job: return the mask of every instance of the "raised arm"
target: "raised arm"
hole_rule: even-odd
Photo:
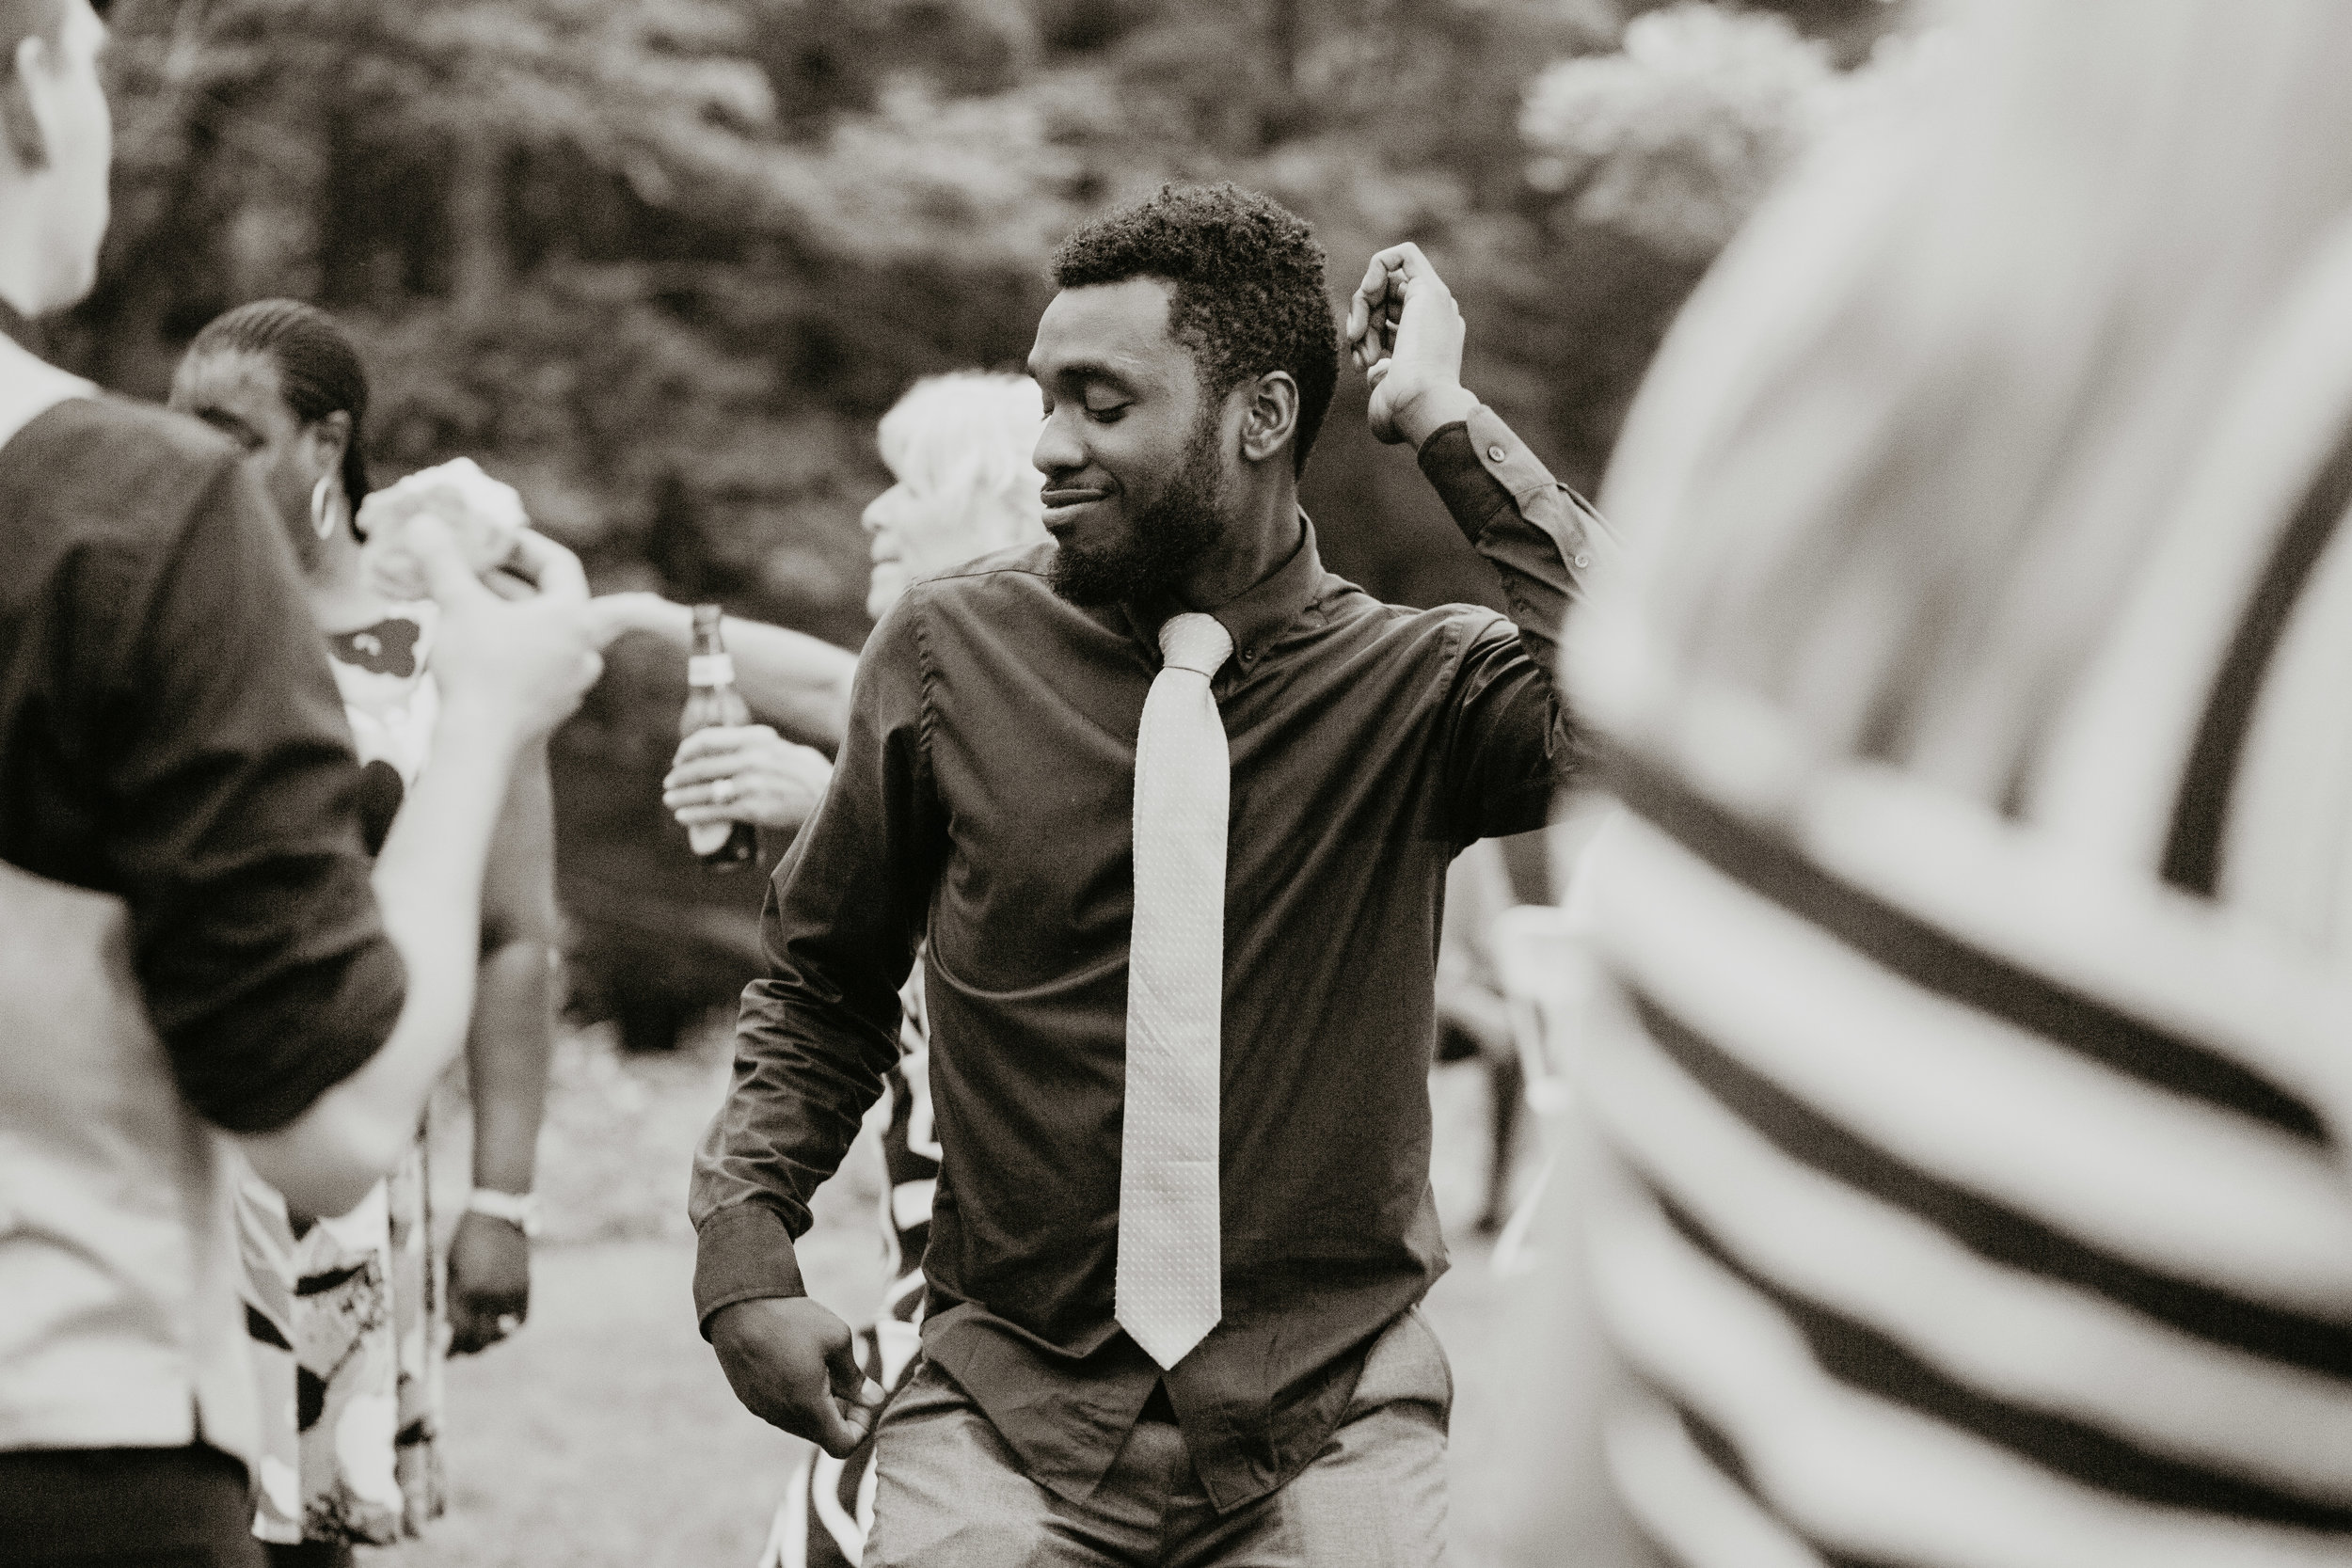
[[[1616,543],[1598,515],[1547,470],[1507,425],[1460,384],[1464,324],[1450,292],[1417,246],[1406,243],[1375,255],[1351,304],[1345,333],[1351,354],[1375,385],[1368,418],[1378,439],[1414,445],[1422,468],[1463,532],[1497,575],[1511,610],[1470,639],[1456,675],[1447,774],[1463,842],[1542,827],[1553,795],[1572,770],[1574,749],[1569,719],[1556,677],[1562,617],[1608,569]]]
[[[259,1171],[304,1212],[338,1214],[354,1205],[405,1148],[432,1081],[460,1044],[472,991],[475,922],[488,832],[516,752],[567,713],[593,674],[582,584],[549,562],[545,597],[504,606],[467,577],[443,534],[437,558],[449,594],[444,643],[459,650],[439,734],[443,768],[419,790],[373,868],[360,841],[357,769],[339,697],[282,530],[248,473],[224,450],[172,550],[144,584],[121,584],[114,597],[132,673],[119,692],[93,688],[85,721],[95,808],[108,819],[106,879],[131,910],[135,973],[187,1101],[240,1142]]]

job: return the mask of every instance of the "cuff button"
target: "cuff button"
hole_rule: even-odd
[[[1506,456],[1505,449],[1499,444],[1489,445],[1486,454],[1490,460],[1499,463],[1504,461]]]

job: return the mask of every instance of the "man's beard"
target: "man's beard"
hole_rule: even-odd
[[[1187,440],[1183,467],[1162,493],[1131,515],[1128,537],[1109,545],[1079,546],[1073,540],[1060,542],[1049,571],[1049,584],[1055,593],[1073,604],[1088,606],[1140,601],[1170,589],[1222,539],[1226,527],[1216,506],[1221,478],[1215,418],[1205,418]]]

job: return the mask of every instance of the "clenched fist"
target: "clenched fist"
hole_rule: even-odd
[[[1374,435],[1384,443],[1408,441],[1417,448],[1435,431],[1468,415],[1478,404],[1460,383],[1466,327],[1450,291],[1416,245],[1406,242],[1375,253],[1350,304],[1344,336],[1351,356],[1375,387],[1367,417]]]

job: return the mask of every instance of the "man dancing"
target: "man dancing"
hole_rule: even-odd
[[[1418,447],[1422,467],[1502,583],[1518,626],[1484,610],[1390,608],[1325,571],[1296,486],[1339,371],[1320,247],[1303,222],[1267,198],[1226,187],[1169,189],[1069,239],[1029,363],[1047,407],[1036,453],[1054,543],[987,557],[907,591],[864,654],[833,787],[779,871],[764,921],[771,973],[745,991],[734,1090],[704,1143],[693,1180],[698,1310],[735,1389],[755,1414],[842,1453],[875,1418],[844,1324],[804,1295],[792,1244],[897,1056],[899,987],[924,937],[936,1129],[944,1153],[929,1250],[923,1365],[882,1422],[870,1564],[1438,1562],[1450,1372],[1415,1306],[1445,1264],[1428,1181],[1433,974],[1447,863],[1469,842],[1539,827],[1571,752],[1550,671],[1562,612],[1608,540],[1599,525],[1459,383],[1462,323],[1441,281],[1409,245],[1375,256],[1349,313],[1350,344],[1374,375],[1373,429]]]

